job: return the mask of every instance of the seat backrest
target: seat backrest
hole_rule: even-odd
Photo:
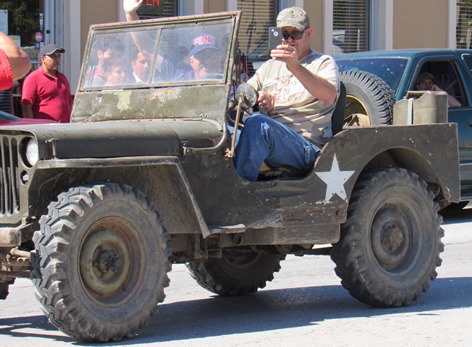
[[[336,103],[335,109],[332,116],[332,120],[331,123],[333,136],[342,130],[344,123],[345,116],[344,118],[346,99],[346,89],[343,83],[341,81],[340,83],[340,93],[338,99]]]

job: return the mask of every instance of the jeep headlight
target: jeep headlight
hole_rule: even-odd
[[[39,150],[37,140],[34,138],[32,138],[27,141],[26,146],[26,156],[27,164],[33,166],[38,162],[39,158]]]

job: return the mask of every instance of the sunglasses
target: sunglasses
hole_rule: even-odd
[[[282,36],[284,40],[288,40],[288,38],[292,38],[294,40],[298,40],[302,38],[304,34],[305,31],[295,31],[289,32],[284,30],[282,33]]]

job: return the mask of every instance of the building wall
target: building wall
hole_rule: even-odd
[[[378,37],[373,49],[408,48],[455,48],[455,9],[458,0],[378,0],[380,5],[386,3],[390,6],[379,6],[380,12],[376,14],[377,22],[374,26],[377,30]],[[90,25],[120,21],[124,20],[124,15],[122,9],[122,0],[108,0],[104,1],[90,0],[80,0],[79,3],[72,0],[64,0],[67,9],[64,20],[64,43],[65,47],[71,55],[63,65],[64,71],[70,80],[72,89],[76,87],[80,68]],[[332,28],[332,0],[294,0],[296,5],[304,8],[310,16],[312,26],[314,31],[312,45],[314,49],[331,54]],[[237,0],[194,0],[194,14],[218,12],[236,9]]]
[[[308,1],[305,1],[303,6],[308,15],[310,19],[310,23],[313,29],[312,46],[315,50],[322,51],[323,49],[324,25],[324,17],[323,15],[324,11],[323,0],[312,0]]]
[[[85,0],[81,0],[81,51],[83,54],[87,39],[90,25],[106,23],[119,21],[119,10],[121,10],[121,6],[122,0],[108,1]]]
[[[227,4],[226,0],[215,0],[209,1],[211,0],[205,0],[204,3],[204,7],[205,13],[209,13],[222,12],[227,11]]]
[[[393,3],[393,48],[448,48],[448,35],[449,31],[448,24],[448,17],[449,5],[448,0],[431,0],[427,1],[421,0],[395,0]]]

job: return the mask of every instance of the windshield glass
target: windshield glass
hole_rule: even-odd
[[[142,85],[148,85],[178,82],[194,83],[198,80],[210,80],[223,81],[225,72],[225,63],[228,56],[232,26],[228,23],[206,24],[198,26],[184,25],[180,27],[173,27],[131,28],[127,31],[105,30],[97,32],[92,38],[89,57],[83,78],[82,87],[97,89],[133,88]]]
[[[378,76],[384,80],[392,89],[396,93],[407,64],[407,59],[393,58],[369,58],[367,59],[357,58],[355,59],[336,60],[339,67],[339,71],[358,70],[369,72]]]

